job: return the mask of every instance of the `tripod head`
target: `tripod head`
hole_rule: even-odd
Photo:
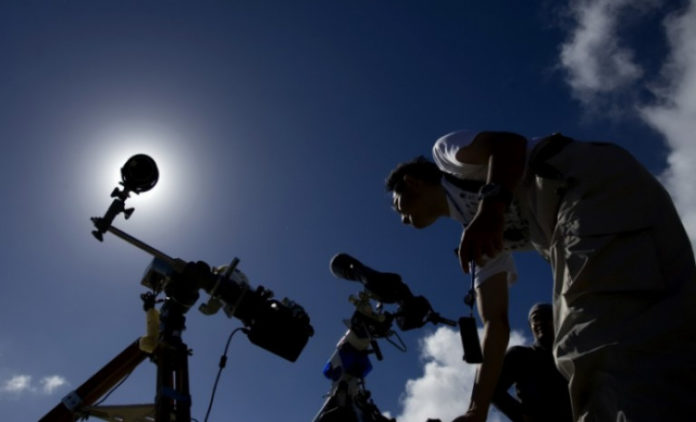
[[[147,155],[139,154],[131,157],[121,169],[122,180],[120,184],[124,189],[115,188],[111,195],[114,199],[104,216],[91,218],[95,228],[92,233],[99,241],[103,241],[103,234],[108,231],[155,257],[147,269],[141,283],[156,294],[165,293],[167,310],[183,316],[199,298],[199,289],[210,295],[210,299],[198,308],[206,315],[215,314],[223,305],[226,316],[238,318],[245,326],[245,332],[252,343],[286,359],[294,362],[314,332],[308,315],[301,306],[287,298],[280,300],[273,299],[273,292],[261,286],[252,289],[245,274],[236,268],[239,261],[236,257],[230,265],[213,269],[204,261],[188,262],[173,258],[112,226],[113,221],[122,211],[128,220],[134,209],[124,207],[131,191],[137,194],[151,190],[158,181],[159,175],[155,161]]]
[[[153,188],[157,183],[159,176],[159,172],[155,162],[152,158],[144,154],[138,154],[129,158],[121,169],[121,173],[122,181],[118,183],[123,186],[122,190],[117,187],[111,192],[111,197],[116,198],[102,218],[94,217],[92,219],[96,229],[92,233],[99,241],[103,241],[103,235],[110,227],[114,219],[119,213],[123,212],[126,220],[132,215],[134,208],[125,209],[125,200],[130,197],[130,191],[138,194],[145,192]]]

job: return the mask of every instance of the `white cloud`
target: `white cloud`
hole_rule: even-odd
[[[693,182],[693,170],[696,163],[696,0],[692,0],[688,8],[680,14],[674,14],[665,19],[664,24],[668,37],[670,52],[667,62],[663,66],[661,78],[654,89],[659,104],[640,107],[641,116],[653,127],[663,134],[671,151],[668,157],[668,167],[662,176],[662,180],[672,195],[692,241],[692,245],[696,245],[696,186]]]
[[[623,44],[618,36],[617,26],[624,12],[644,12],[658,3],[653,0],[582,0],[572,2],[570,11],[577,25],[571,32],[569,40],[561,46],[560,61],[568,76],[567,81],[573,90],[573,94],[585,104],[589,104],[597,99],[598,95],[614,92],[632,84],[642,77],[643,69],[635,61],[634,52]]]
[[[475,374],[476,366],[465,363],[462,359],[462,347],[458,331],[445,327],[441,327],[434,333],[421,340],[421,349],[422,357],[425,362],[423,375],[417,379],[408,380],[401,400],[402,410],[396,419],[400,422],[422,422],[430,418],[439,418],[444,421],[448,421],[465,412],[468,406]],[[510,338],[510,346],[528,342],[521,333],[513,331]],[[503,420],[501,415],[493,409],[488,420],[493,422]]]
[[[41,391],[46,394],[52,394],[56,390],[61,387],[67,385],[67,381],[64,377],[57,375],[53,375],[51,376],[47,376],[41,379],[40,382],[41,387]]]
[[[25,393],[39,393],[48,395],[52,394],[61,387],[68,385],[67,381],[64,377],[57,375],[46,376],[40,379],[37,386],[32,381],[32,375],[15,375],[0,383],[0,394],[8,394],[17,395]]]
[[[21,393],[25,391],[31,391],[31,376],[27,375],[16,375],[2,383],[2,387],[0,387],[0,392],[7,393],[12,393],[16,394]]]
[[[672,196],[692,242],[696,247],[696,187],[692,177],[696,156],[696,0],[690,0],[685,7],[665,17],[663,23],[667,38],[668,53],[658,76],[644,75],[634,57],[635,52],[624,46],[618,35],[626,24],[621,14],[628,11],[646,12],[659,3],[653,0],[581,0],[572,3],[571,8],[576,25],[568,41],[561,47],[560,62],[568,74],[568,82],[574,96],[578,98],[591,110],[598,106],[602,107],[622,95],[631,96],[636,87],[635,82],[640,79],[641,87],[651,92],[656,99],[651,103],[639,102],[635,99],[622,109],[637,110],[640,118],[663,135],[670,150],[667,162],[668,167],[661,176],[661,180]]]

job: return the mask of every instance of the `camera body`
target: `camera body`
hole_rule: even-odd
[[[168,263],[158,258],[154,258],[146,270],[141,283],[156,292],[165,292],[168,298],[177,302],[188,310],[198,298],[197,290],[202,289],[210,295],[210,299],[199,307],[200,311],[207,315],[215,314],[221,307],[229,318],[238,318],[245,326],[245,332],[252,343],[290,361],[295,361],[314,332],[309,316],[300,305],[286,298],[279,300],[273,299],[273,292],[261,286],[252,289],[245,274],[237,268],[221,267],[212,270],[204,262],[182,263],[182,269],[178,270]]]
[[[309,338],[314,332],[307,314],[302,307],[286,298],[281,301],[268,299],[258,308],[253,318],[249,319],[247,336],[252,343],[292,362],[296,360],[306,344]]]

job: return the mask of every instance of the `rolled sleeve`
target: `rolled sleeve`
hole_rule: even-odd
[[[488,279],[497,274],[503,272],[507,273],[507,280],[509,285],[513,283],[517,280],[518,276],[514,260],[510,252],[504,251],[493,258],[486,261],[484,265],[476,268],[475,279],[475,286],[478,287]]]
[[[440,170],[461,177],[472,177],[476,179],[485,178],[486,166],[476,165],[462,162],[458,160],[456,156],[459,149],[468,146],[474,139],[479,132],[465,130],[450,133],[439,138],[435,143],[433,147],[433,159]]]

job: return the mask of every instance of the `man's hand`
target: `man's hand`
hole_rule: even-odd
[[[513,194],[524,174],[527,140],[520,135],[508,132],[480,132],[469,146],[460,148],[456,153],[457,160],[462,163],[488,166],[488,172],[486,182],[499,185]],[[507,205],[502,198],[487,198],[480,202],[479,209],[462,236],[459,252],[460,265],[465,273],[469,273],[469,264],[472,259],[480,266],[484,263],[484,256],[491,258],[502,250],[503,215]]]
[[[493,200],[485,200],[480,203],[479,210],[470,223],[463,231],[458,251],[461,269],[468,274],[470,270],[469,265],[472,260],[478,265],[482,266],[487,258],[491,258],[497,255],[503,248],[504,213],[506,204]]]

